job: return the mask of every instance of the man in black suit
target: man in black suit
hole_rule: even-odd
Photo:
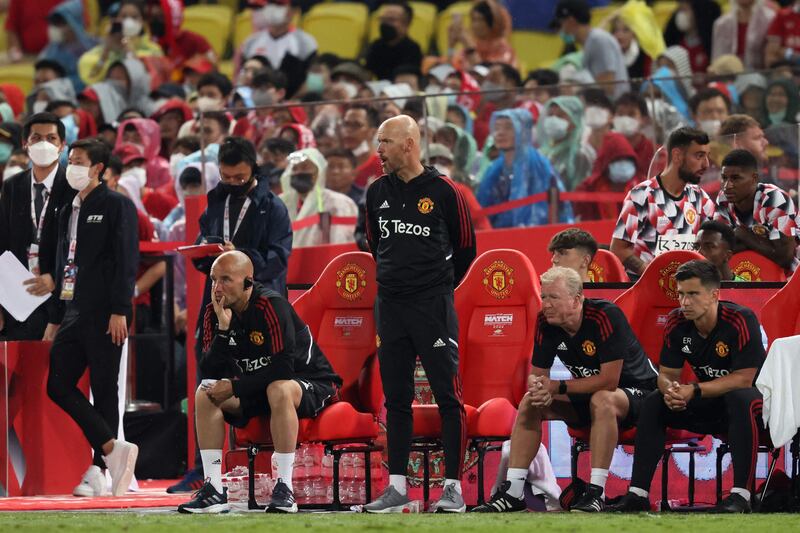
[[[0,252],[11,251],[21,263],[34,273],[34,277],[25,282],[30,293],[40,295],[51,293],[55,286],[54,279],[57,215],[64,206],[69,206],[76,192],[66,182],[65,168],[58,163],[59,156],[66,147],[65,138],[65,127],[58,117],[51,113],[36,113],[26,122],[23,129],[23,144],[31,159],[32,167],[13,176],[4,182],[0,196]],[[52,302],[48,301],[35,310],[25,322],[17,322],[0,307],[0,338],[7,340],[53,340],[56,326],[50,325],[55,312]]]

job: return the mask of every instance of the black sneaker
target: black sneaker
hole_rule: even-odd
[[[603,496],[604,489],[602,487],[590,483],[586,487],[584,494],[570,507],[570,512],[582,512],[587,513],[602,512],[605,508],[605,502]]]
[[[631,492],[627,492],[616,504],[606,507],[607,511],[624,513],[643,512],[647,512],[651,511],[651,508],[649,499],[635,494]]]
[[[511,482],[506,480],[499,488],[489,501],[479,506],[473,508],[471,512],[482,513],[515,512],[527,511],[527,506],[522,498],[516,498],[507,494],[507,492],[510,488]]]
[[[741,495],[737,493],[731,493],[728,497],[724,499],[712,509],[712,513],[742,513],[746,514],[751,512],[751,507],[750,502]]]
[[[298,509],[292,492],[284,482],[279,478],[273,490],[270,503],[266,509],[266,513],[297,513]]]
[[[219,493],[214,487],[208,479],[196,493],[190,501],[178,506],[177,512],[187,514],[212,514],[227,513],[230,509],[227,500],[227,489],[223,487],[223,492]]]
[[[564,511],[570,511],[573,504],[579,501],[582,497],[586,490],[588,483],[579,477],[574,479],[568,486],[564,488],[559,497],[559,504]]]

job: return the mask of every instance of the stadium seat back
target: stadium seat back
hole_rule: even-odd
[[[753,251],[747,250],[733,255],[729,263],[732,272],[747,281],[786,281],[784,269],[774,262],[760,254]]]
[[[470,17],[469,15],[472,4],[471,2],[460,1],[452,4],[440,13],[436,22],[436,42],[439,55],[446,55],[448,48],[448,29],[454,17],[461,17],[462,24],[464,29],[468,29],[471,25]]]
[[[628,282],[628,277],[622,264],[615,254],[606,249],[598,249],[592,262],[589,267],[588,275],[592,283]]]
[[[312,335],[335,370],[343,378],[342,398],[358,406],[362,404],[359,391],[359,382],[362,375],[367,369],[370,358],[376,353],[376,334],[373,310],[376,295],[375,262],[370,254],[362,252],[350,252],[339,256],[328,264],[315,284],[294,303],[295,310],[308,325]]]
[[[771,344],[775,339],[800,334],[800,275],[795,274],[789,278],[785,286],[773,295],[764,305],[760,314],[761,323]]]
[[[33,87],[34,71],[34,64],[27,61],[25,62],[9,64],[0,66],[0,82],[16,85],[25,95],[29,94]]]
[[[518,60],[529,70],[546,67],[550,65],[560,57],[564,48],[564,44],[560,37],[555,33],[532,31],[519,31],[512,31],[511,38],[511,43],[516,53]]]
[[[615,302],[624,313],[647,355],[654,364],[658,364],[663,341],[663,332],[669,312],[679,306],[675,273],[682,264],[694,259],[704,259],[699,253],[688,251],[671,251],[656,257],[647,267],[641,277],[633,286],[618,297]]]
[[[227,5],[194,5],[184,8],[182,29],[190,31],[202,36],[206,39],[218,57],[223,57],[226,51],[227,44],[231,33],[232,19],[232,12]]]
[[[539,279],[529,259],[517,250],[498,249],[485,252],[474,261],[464,279],[455,292],[455,303],[460,325],[459,346],[464,402],[475,407],[493,398],[504,398],[516,405],[524,394],[534,341],[536,320],[541,304]]]
[[[427,53],[430,48],[431,40],[434,32],[437,13],[437,9],[434,4],[427,2],[413,2],[407,2],[413,10],[414,14],[409,30],[409,37],[416,42],[420,47],[423,55]],[[368,37],[367,41],[371,43],[379,37],[380,16],[383,8],[378,8],[370,16]]]
[[[236,14],[234,19],[233,36],[233,46],[234,50],[238,50],[244,42],[253,32],[252,13],[252,9],[246,9]]]
[[[324,3],[313,6],[303,18],[303,30],[312,35],[317,41],[319,54],[328,53],[333,53],[345,59],[354,59],[359,56],[366,36],[368,17],[367,7],[363,4],[352,2],[342,2],[338,3]]]
[[[653,4],[652,9],[659,26],[663,31],[666,27],[672,15],[678,7],[678,2],[670,0],[659,0]]]
[[[7,33],[8,32],[4,31],[0,33],[0,52],[4,52],[8,49],[7,37]],[[8,14],[4,12],[0,14],[0,27],[5,28],[6,19]]]

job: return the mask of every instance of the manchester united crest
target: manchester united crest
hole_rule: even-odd
[[[488,293],[497,299],[503,299],[508,298],[513,288],[514,282],[513,274],[514,269],[510,267],[502,260],[497,260],[483,270],[484,276],[483,283]]]
[[[433,210],[434,206],[434,202],[428,197],[424,197],[419,200],[417,205],[418,211],[422,214],[428,214]]]
[[[729,348],[727,344],[722,341],[718,341],[716,344],[715,350],[717,355],[722,358],[727,357],[729,354]]]
[[[582,349],[585,355],[590,356],[594,356],[596,353],[596,347],[593,341],[587,340],[582,343]]]
[[[689,208],[685,213],[685,217],[687,221],[690,225],[694,224],[695,221],[697,217],[697,212],[693,209]]]
[[[754,234],[762,237],[767,236],[768,232],[769,234],[769,229],[765,226],[761,224],[754,224],[751,229]]]
[[[251,343],[257,346],[263,345],[264,341],[264,335],[259,331],[254,330],[250,332],[249,337]]]
[[[666,296],[672,300],[678,300],[677,285],[675,278],[675,273],[681,264],[679,261],[674,261],[659,271],[660,277],[658,281],[660,287]]]
[[[760,274],[761,268],[748,260],[744,260],[737,264],[733,269],[734,274],[746,281],[762,281]]]
[[[592,261],[589,266],[587,274],[590,282],[595,283],[600,283],[605,282],[604,268],[594,261]]]
[[[349,263],[336,272],[337,278],[336,285],[339,296],[348,301],[354,301],[360,298],[366,286],[366,271],[361,267],[354,263]]]

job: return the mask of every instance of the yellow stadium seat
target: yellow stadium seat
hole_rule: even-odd
[[[234,22],[232,41],[234,53],[254,31],[252,19],[252,9],[246,9],[236,14]],[[301,14],[300,10],[295,10],[292,21],[292,25],[296,27],[301,27]]]
[[[591,9],[591,14],[590,25],[593,27],[599,27],[603,21],[607,18],[612,15],[613,12],[619,9],[622,6],[618,4],[612,4],[605,6],[595,7]]]
[[[658,1],[653,4],[652,8],[657,21],[662,30],[666,28],[668,22],[674,12],[678,6],[678,1]]]
[[[462,20],[462,24],[466,30],[471,26],[470,16],[469,15],[472,4],[471,2],[456,2],[441,12],[437,20],[436,27],[436,41],[438,49],[438,53],[443,56],[447,54],[448,48],[448,29],[453,20],[453,16],[460,16]]]
[[[25,62],[23,63],[9,64],[0,66],[0,82],[13,84],[20,88],[23,93],[27,95],[33,89],[34,67],[34,62]]]
[[[8,46],[7,41],[7,35],[5,31],[1,31],[0,34],[0,52],[6,51]],[[4,27],[7,16],[7,13],[0,13],[0,27]]]
[[[339,3],[326,3],[318,4],[311,8],[303,18],[303,30],[312,35],[317,41],[319,53],[333,53],[343,58],[354,59],[360,55],[366,36],[368,17],[367,7],[363,4],[352,2],[343,2]]]
[[[193,5],[185,8],[182,29],[194,32],[206,38],[218,57],[224,56],[231,31],[232,19],[232,13],[229,7],[224,5]]]
[[[234,65],[232,60],[223,60],[218,62],[217,68],[219,72],[225,75],[232,80],[234,79]]]
[[[564,44],[558,34],[534,31],[513,31],[511,35],[511,43],[515,51],[519,62],[530,70],[547,67],[560,57]]]
[[[409,29],[409,37],[413,40],[418,43],[423,54],[427,54],[434,33],[437,10],[436,6],[428,2],[412,2],[407,3],[413,8],[414,16]],[[373,12],[370,18],[370,24],[368,36],[368,42],[372,42],[379,37],[379,31],[381,7]]]

